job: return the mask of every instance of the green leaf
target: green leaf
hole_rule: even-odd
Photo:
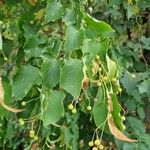
[[[42,119],[44,125],[46,126],[50,124],[55,124],[60,118],[60,117],[64,115],[64,112],[63,101],[65,97],[65,94],[63,92],[59,91],[51,91],[45,95],[44,104],[43,112],[42,116],[41,120]]]
[[[107,36],[114,32],[114,31],[109,24],[105,23],[104,21],[100,21],[94,18],[87,14],[84,14],[85,22],[87,28],[86,35],[88,38],[94,38],[100,36],[104,39]]]
[[[46,23],[58,21],[56,20],[60,19],[64,12],[64,9],[61,3],[56,0],[48,0],[47,3],[46,10],[45,19]]]
[[[146,93],[147,96],[150,97],[150,79],[146,80],[144,80],[139,86],[139,90],[141,94],[144,93]]]
[[[139,137],[141,141],[147,144],[148,148],[149,150],[150,148],[150,144],[149,140],[150,138],[150,134],[146,133],[144,134],[142,133]],[[142,149],[141,148],[141,150],[142,150]]]
[[[122,1],[120,0],[110,0],[109,5],[113,6],[114,5],[120,5]]]
[[[82,83],[83,77],[84,77],[82,69],[83,67],[83,62],[77,59],[67,59],[65,63],[63,67],[62,66],[61,78],[60,85],[69,93],[75,98],[78,98],[80,94]]]
[[[138,106],[137,108],[137,112],[140,118],[143,119],[145,118],[145,111],[143,107],[142,106]]]
[[[150,50],[150,38],[147,38],[143,36],[142,35],[141,40],[143,44],[143,48],[147,50]]]
[[[65,46],[64,44],[65,51],[69,52],[73,52],[71,51],[79,49],[82,43],[84,35],[83,37],[83,32],[80,28],[79,30],[72,26],[68,26],[67,29],[66,33]]]
[[[103,85],[102,87],[101,85],[98,89],[97,95],[96,98],[98,103],[100,103],[105,102],[105,93]]]
[[[84,53],[89,53],[95,55],[96,55],[99,50],[100,52],[100,43],[98,41],[89,39],[85,39],[83,42],[82,51]]]
[[[75,25],[75,24],[80,26],[81,21],[82,17],[82,12],[81,14],[80,8],[76,7],[72,9],[66,9],[66,13],[63,18],[63,22],[64,20],[65,24],[70,25]]]
[[[137,144],[135,143],[124,143],[123,148],[123,150],[135,150],[137,148]]]
[[[41,68],[41,72],[43,80],[43,83],[46,87],[51,88],[52,88],[57,85],[60,79],[60,72],[59,65],[56,59],[51,59],[49,60],[45,60]]]
[[[16,75],[14,76],[12,85],[12,89],[13,97],[14,95],[16,99],[20,99],[24,98],[29,91],[33,86],[34,85],[39,83],[40,81],[41,83],[41,78],[39,73],[39,69],[36,67],[30,66],[32,65],[28,65],[26,66],[22,66],[18,71]]]
[[[133,10],[133,6],[132,5],[128,5],[130,6],[127,6],[127,16],[129,20],[134,14]]]
[[[17,40],[19,36],[20,32],[17,22],[18,24],[17,20],[14,20],[7,22],[6,28],[4,32],[3,33],[4,38],[11,40],[17,41]]]
[[[137,101],[140,101],[141,100],[141,96],[140,95],[137,87],[137,83],[135,81],[135,79],[134,79],[126,73],[125,73],[123,77],[122,79],[121,77],[121,82],[129,95],[133,96]]]
[[[7,125],[6,131],[5,135],[6,133],[5,138],[6,138],[10,140],[11,142],[12,138],[14,138],[15,131],[14,126],[12,123],[12,121],[11,123],[9,119],[8,121],[9,121]]]
[[[92,114],[93,114],[94,121],[97,127],[100,127],[102,130],[103,125],[102,125],[106,120],[108,112],[107,108],[107,104],[103,102],[101,103],[95,102],[93,108]],[[109,131],[107,128],[107,133]]]
[[[111,60],[107,55],[106,57],[108,70],[108,74],[107,74],[109,79],[111,79],[115,77],[117,72],[117,67],[115,62]]]
[[[93,116],[94,120],[95,123],[97,127],[102,126],[99,128],[103,129],[103,125],[102,124],[106,121],[108,113],[107,105],[105,99],[106,101],[105,96],[104,92],[105,94],[105,92],[103,87],[101,87],[103,86],[99,87],[96,98],[96,102],[95,100],[92,111]],[[109,129],[107,124],[106,122],[105,130],[108,134],[109,133]]]
[[[33,36],[31,38],[27,39],[24,45],[24,51],[26,54],[27,58],[36,57],[40,57],[42,53],[42,48],[38,46],[40,46],[40,45],[45,43],[45,39],[41,37]]]
[[[118,102],[118,100],[116,94],[112,94],[112,98],[111,96],[112,100],[113,106],[113,112],[112,113],[113,119],[115,123],[115,124],[118,128],[119,129],[122,131],[123,131],[123,123],[121,119],[121,113],[120,115],[121,110],[120,105]]]
[[[48,49],[50,49],[50,53],[54,59],[55,58],[58,56],[60,49],[61,51],[62,41],[60,39],[56,39],[54,43],[54,45],[52,44],[50,45],[53,45],[53,47]]]
[[[132,128],[133,129],[135,133],[140,135],[144,133],[145,133],[146,129],[145,125],[143,121],[138,119],[134,117],[128,117],[127,120],[130,126],[130,128]]]
[[[104,62],[106,61],[106,57],[107,51],[109,47],[109,39],[107,38],[102,42],[100,44],[100,49],[99,54],[101,61],[105,61]]]
[[[65,143],[67,147],[72,146],[70,144],[73,138],[73,133],[71,132],[71,128],[69,127],[65,127],[67,128],[62,128],[61,131],[63,132],[64,142]]]

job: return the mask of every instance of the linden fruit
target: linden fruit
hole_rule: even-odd
[[[126,128],[123,124],[122,126],[122,130],[125,130]]]
[[[73,110],[74,106],[71,104],[69,104],[68,107],[69,110]]]
[[[103,145],[99,145],[98,149],[99,148],[101,150],[103,150],[104,146]]]
[[[74,115],[77,111],[75,107],[73,110],[72,108],[72,112]]]
[[[22,119],[19,123],[22,127],[25,123]]]
[[[98,150],[98,148],[97,147],[93,147],[92,150]]]
[[[35,131],[34,130],[30,130],[29,133],[30,138],[34,138],[35,136]]]
[[[37,141],[38,140],[38,136],[34,136],[34,141]]]
[[[102,84],[103,83],[99,82],[98,81],[97,86],[102,86]]]
[[[91,105],[87,106],[87,110],[89,110],[89,111],[93,108],[90,106]]]
[[[99,68],[99,72],[103,71],[102,70],[102,68]]]
[[[19,120],[19,123],[23,121],[23,119],[21,117]]]
[[[24,101],[20,104],[23,106],[27,105],[26,104],[26,102]]]
[[[94,59],[99,60],[100,59],[99,55],[96,55],[96,58]]]
[[[136,78],[135,74],[130,75],[133,77],[131,78]]]
[[[104,81],[107,81],[108,79],[107,75],[106,77],[105,75],[103,78]]]
[[[117,91],[122,92],[122,89],[120,88],[117,89],[119,90]]]
[[[91,147],[94,145],[93,141],[91,141],[87,144]]]
[[[94,143],[96,146],[100,145],[100,141],[98,139],[94,141]]]
[[[125,115],[124,117],[123,115],[121,118],[122,121],[125,121],[126,119]]]
[[[115,82],[113,83],[117,82],[117,79],[116,78],[112,78],[112,82]]]

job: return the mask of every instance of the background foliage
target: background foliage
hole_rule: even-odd
[[[148,0],[130,0],[126,1],[116,0],[101,1],[97,0],[81,1],[70,1],[64,0],[60,1],[50,0],[34,0],[22,1],[16,0],[12,1],[6,0],[0,2],[0,27],[3,44],[0,52],[0,73],[2,77],[4,91],[5,91],[4,99],[6,104],[25,110],[24,112],[18,113],[12,113],[0,106],[0,147],[4,149],[26,149],[72,149],[89,149],[88,142],[92,139],[95,129],[106,119],[107,109],[106,103],[94,102],[93,97],[105,101],[105,93],[102,88],[97,88],[93,82],[89,88],[82,88],[82,81],[85,75],[82,68],[86,70],[86,73],[90,79],[96,80],[97,76],[92,77],[97,70],[97,55],[99,56],[108,72],[109,78],[118,77],[121,84],[116,84],[124,90],[119,92],[118,98],[119,102],[125,111],[126,120],[124,123],[127,130],[124,132],[131,137],[138,139],[138,143],[133,143],[121,142],[112,136],[106,126],[102,141],[105,149],[144,150],[150,149],[149,139],[150,139],[149,131],[150,127],[149,104],[150,75],[149,71],[150,29],[150,16],[149,12],[150,4]],[[113,102],[115,105],[116,110],[113,115],[116,126],[122,130],[122,126],[120,118],[118,114],[121,110],[114,94]],[[72,112],[68,109],[68,105],[72,103],[77,108]],[[106,21],[99,23],[87,15],[87,12],[96,19]],[[37,136],[32,137],[31,129],[35,131]],[[86,106],[92,106],[92,110],[88,111]],[[89,85],[87,78],[84,87]],[[113,86],[115,95],[118,89]],[[102,135],[101,129],[97,135]],[[107,52],[109,59],[105,58]],[[87,71],[84,67],[86,63]],[[113,62],[117,62],[117,66]]]

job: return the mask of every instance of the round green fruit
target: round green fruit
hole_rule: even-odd
[[[90,106],[91,105],[87,106],[87,110],[89,110],[89,111],[93,108]]]
[[[91,141],[87,144],[91,147],[94,145],[93,141]]]
[[[74,106],[71,104],[69,104],[68,107],[69,110],[73,110]]]

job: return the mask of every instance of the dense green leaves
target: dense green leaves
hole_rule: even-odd
[[[64,112],[63,101],[65,97],[65,94],[63,92],[59,91],[51,91],[47,93],[44,99],[43,106],[43,112],[42,116],[41,120],[42,119],[45,126],[49,125],[50,124],[55,124],[60,118],[60,117],[64,115]]]
[[[27,66],[22,66],[18,71],[16,75],[14,77],[12,85],[12,92],[13,96],[17,99],[21,99],[24,98],[29,91],[35,84],[39,84],[41,82],[41,78],[39,73],[39,69],[36,67],[34,67],[30,65],[25,65]]]
[[[79,98],[80,93],[82,84],[83,76],[83,70],[82,72],[83,66],[83,62],[77,59],[68,59],[64,61],[66,62],[65,63],[62,69],[61,74],[61,78],[60,83],[61,87],[62,87],[75,98]]]
[[[0,1],[0,19],[3,23],[1,27],[0,44],[0,56],[0,75],[3,81],[3,85],[5,92],[5,96],[4,101],[13,107],[26,110],[16,115],[6,111],[0,105],[0,149],[4,148],[9,149],[16,150],[18,147],[22,149],[34,149],[35,144],[37,149],[71,149],[75,150],[80,149],[89,149],[88,142],[92,140],[101,139],[108,149],[133,149],[137,148],[142,150],[149,149],[149,136],[144,121],[147,120],[145,110],[147,106],[145,102],[149,100],[149,60],[147,59],[149,51],[149,36],[146,27],[148,24],[147,10],[149,5],[148,0],[129,1],[113,0],[99,3],[99,1],[87,1],[39,0],[41,1],[33,0],[22,1],[16,0],[13,2],[7,1]],[[116,137],[120,136],[119,140],[124,140],[121,131],[127,126],[127,133],[131,138],[140,140],[137,144],[122,143],[112,139],[112,136],[104,133],[111,133]],[[35,136],[30,136],[30,131],[35,132]],[[121,85],[118,83],[121,76]],[[109,145],[110,140],[114,143]],[[127,72],[128,68],[132,74]],[[109,117],[111,112],[113,118]],[[127,68],[122,69],[122,65]],[[121,122],[124,121],[125,127]],[[113,28],[116,30],[115,35]],[[22,137],[20,141],[20,134]]]

